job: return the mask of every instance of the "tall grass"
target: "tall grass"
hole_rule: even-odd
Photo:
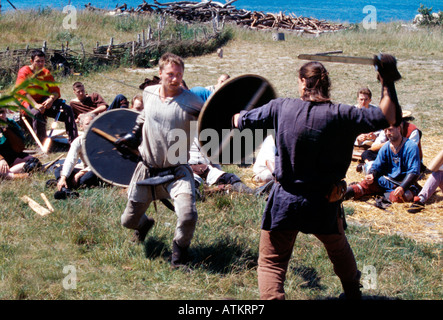
[[[68,42],[70,46],[77,46],[82,42],[87,48],[95,47],[97,40],[102,44],[109,43],[109,38],[114,37],[114,43],[118,43],[137,40],[137,34],[142,32],[143,28],[147,30],[149,26],[156,28],[159,19],[158,16],[152,15],[122,16],[116,17],[83,10],[77,11],[76,20],[77,28],[65,28],[63,22],[67,15],[57,10],[48,9],[42,10],[31,10],[3,13],[0,17],[0,30],[3,36],[0,42],[0,46],[10,46],[10,48],[22,48],[27,44],[40,46],[45,39],[51,45],[57,45]]]

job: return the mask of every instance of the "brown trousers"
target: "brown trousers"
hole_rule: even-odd
[[[258,265],[258,280],[260,295],[260,299],[267,300],[285,300],[284,283],[289,262],[298,232],[298,230],[272,231],[261,230]],[[354,281],[358,276],[357,265],[351,248],[344,233],[342,219],[338,217],[339,234],[323,235],[315,235],[324,245],[327,251],[329,258],[333,265],[335,274],[339,277],[341,281]]]

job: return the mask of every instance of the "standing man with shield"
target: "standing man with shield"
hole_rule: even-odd
[[[177,223],[173,242],[171,266],[176,267],[184,265],[188,260],[188,250],[196,227],[197,217],[193,172],[188,164],[189,156],[189,150],[194,134],[191,129],[191,121],[197,120],[198,115],[203,105],[203,101],[193,94],[181,87],[184,70],[184,61],[179,57],[170,53],[166,53],[159,59],[159,70],[160,84],[146,87],[143,94],[143,101],[144,109],[138,117],[132,132],[116,141],[116,145],[123,144],[133,148],[137,146],[140,153],[141,159],[136,168],[128,190],[128,202],[125,210],[121,217],[121,222],[124,227],[135,230],[134,236],[136,241],[143,242],[148,232],[154,224],[154,220],[144,215],[152,201],[172,198],[174,202],[174,209],[177,216]]]
[[[275,160],[275,175],[276,181],[270,193],[264,213],[260,238],[258,266],[258,280],[261,299],[285,299],[284,283],[289,262],[298,232],[314,234],[324,245],[337,275],[341,281],[346,299],[361,299],[360,284],[360,276],[354,256],[344,232],[346,226],[342,205],[343,194],[346,189],[344,179],[352,158],[353,143],[360,133],[382,129],[401,120],[401,109],[396,99],[394,81],[400,79],[394,56],[382,55],[374,59],[382,86],[383,93],[379,108],[368,109],[332,103],[330,97],[330,82],[328,72],[320,62],[308,62],[300,68],[298,80],[300,99],[281,98],[273,100],[261,107],[234,115],[233,124],[241,130],[245,128],[258,129],[274,129],[277,152]]]

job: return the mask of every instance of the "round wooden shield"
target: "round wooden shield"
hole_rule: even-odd
[[[263,132],[258,132],[251,130],[244,130],[240,132],[238,129],[232,129],[232,116],[243,110],[250,110],[261,106],[276,98],[276,94],[271,84],[263,77],[256,75],[243,75],[231,79],[224,83],[218,90],[213,93],[205,103],[200,113],[198,120],[198,127],[199,141],[202,153],[206,155],[213,163],[222,164],[252,164],[252,153],[259,146],[266,136]]]
[[[139,112],[129,109],[122,108],[120,109],[115,109],[104,112],[93,120],[84,134],[83,153],[85,156],[85,160],[95,174],[100,178],[106,182],[113,185],[125,187],[129,186],[133,174],[137,164],[137,158],[131,153],[126,150],[118,150],[113,141],[131,132],[135,124]]]

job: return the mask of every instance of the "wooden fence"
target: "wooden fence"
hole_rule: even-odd
[[[22,49],[10,49],[8,46],[4,51],[0,51],[0,85],[4,85],[14,79],[19,69],[24,65],[29,63],[31,51],[37,49],[44,51],[47,56],[47,66],[53,69],[61,69],[63,74],[82,72],[81,65],[90,64],[88,65],[119,64],[123,62],[129,65],[146,67],[146,64],[150,62],[155,63],[161,54],[167,49],[173,51],[175,50],[183,56],[187,54],[186,48],[208,47],[208,51],[214,51],[224,43],[227,39],[221,30],[214,29],[210,33],[204,28],[198,31],[194,31],[194,38],[183,40],[180,32],[172,35],[167,38],[163,36],[161,29],[155,30],[149,28],[136,35],[137,40],[115,44],[112,36],[107,43],[101,46],[98,41],[93,48],[86,48],[81,41],[75,48],[70,47],[69,42],[63,43],[59,43],[55,46],[44,40],[41,47],[31,47],[28,45]],[[194,49],[189,49],[189,55],[192,55]],[[65,69],[69,65],[69,72]]]

